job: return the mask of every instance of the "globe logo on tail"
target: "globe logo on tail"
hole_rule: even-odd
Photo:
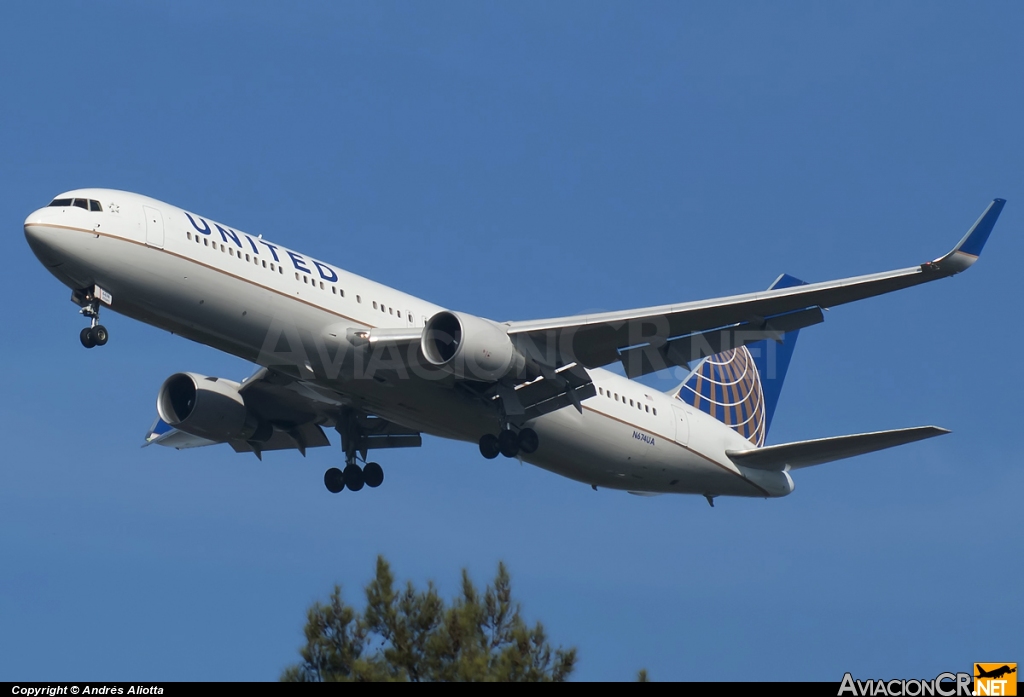
[[[764,444],[766,432],[766,418],[764,393],[758,369],[749,350],[745,346],[717,354],[703,360],[678,390],[677,398],[714,417],[759,447]]]

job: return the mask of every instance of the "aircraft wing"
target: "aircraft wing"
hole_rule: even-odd
[[[403,447],[420,447],[421,433],[371,414],[353,409],[343,395],[313,383],[300,380],[267,368],[260,368],[256,373],[242,382],[238,391],[244,398],[246,407],[263,422],[274,427],[269,438],[260,442],[233,440],[228,442],[236,452],[253,452],[259,457],[264,451],[297,449],[304,455],[307,448],[329,446],[330,442],[322,428],[337,426],[342,413],[352,415],[358,436],[357,450]],[[218,442],[180,431],[158,418],[147,435],[145,445],[156,444],[181,449],[214,445]]]
[[[737,451],[727,449],[726,454],[736,465],[769,471],[791,470],[823,464],[946,434],[948,430],[934,426],[918,427],[858,434],[789,443]]]
[[[539,355],[558,354],[560,364],[576,362],[587,368],[599,367],[622,360],[631,378],[637,361],[627,361],[628,349],[642,348],[659,352],[664,368],[671,364],[682,365],[700,356],[672,350],[674,345],[691,347],[693,337],[720,331],[743,332],[752,340],[758,340],[822,321],[820,310],[948,277],[965,270],[977,260],[1005,203],[1004,199],[994,199],[952,251],[937,259],[908,268],[836,280],[687,303],[542,320],[510,322],[508,332],[514,341]]]

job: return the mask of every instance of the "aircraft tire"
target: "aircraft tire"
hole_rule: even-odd
[[[501,454],[508,458],[512,458],[519,454],[520,447],[517,434],[510,430],[504,430],[498,437],[498,444]]]
[[[379,464],[375,462],[372,462],[367,464],[363,470],[364,481],[366,485],[371,488],[375,488],[381,485],[384,480],[384,474],[383,470]]]
[[[102,325],[97,325],[91,329],[92,336],[96,346],[103,346],[109,341],[109,334],[106,328]]]
[[[345,486],[351,491],[358,491],[363,488],[365,481],[363,471],[356,464],[351,464],[346,467],[343,473]]]
[[[492,434],[486,434],[480,438],[479,447],[482,456],[487,459],[495,459],[500,453],[498,442],[498,438]]]
[[[85,348],[90,349],[96,346],[96,341],[91,328],[86,326],[80,333],[80,341]]]
[[[519,449],[525,454],[530,454],[536,451],[539,446],[539,438],[536,432],[530,428],[523,428],[518,435],[518,441]]]
[[[339,493],[344,489],[345,485],[343,472],[337,468],[330,468],[325,472],[324,481],[326,488],[332,493]]]

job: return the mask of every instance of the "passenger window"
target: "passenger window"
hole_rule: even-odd
[[[262,264],[263,268],[267,268],[267,264],[266,260],[262,260]]]
[[[246,262],[249,262],[250,260],[250,256],[249,254],[245,254],[245,258]]]
[[[187,232],[187,238],[190,242],[192,239],[192,234],[191,232]]]
[[[648,414],[650,412],[650,408],[649,405],[645,405],[645,410]]]
[[[204,238],[203,241],[204,246],[209,246],[209,242],[208,239]]]
[[[270,265],[270,269],[271,271],[275,271],[275,264],[272,262]]]
[[[339,295],[342,297],[344,297],[345,294],[343,289],[339,289]]]
[[[657,411],[655,407],[652,411],[654,416],[657,416]]]
[[[89,200],[90,211],[97,212],[102,212],[102,207],[99,201],[93,200]]]
[[[373,301],[372,305],[374,310],[378,309],[378,305],[377,301]]]
[[[80,199],[76,198],[73,202],[73,206],[81,208],[88,211],[88,200],[84,199]]]
[[[320,281],[319,283],[320,289],[324,289],[325,287],[325,285],[323,281]]]
[[[361,303],[361,296],[359,295],[356,296],[357,303]]]

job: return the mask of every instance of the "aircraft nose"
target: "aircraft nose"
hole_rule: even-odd
[[[59,231],[52,226],[53,220],[53,212],[43,208],[33,212],[24,221],[24,231],[26,240],[35,254],[44,264],[49,265],[56,263],[55,258],[58,252],[59,244]]]
[[[26,237],[30,244],[34,242],[40,242],[46,222],[46,208],[41,208],[31,213],[24,221],[24,230]]]

